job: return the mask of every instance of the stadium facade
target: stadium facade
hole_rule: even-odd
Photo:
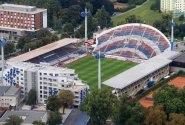
[[[84,98],[88,92],[89,91],[89,87],[81,81],[78,77],[78,76],[73,69],[69,69],[65,68],[57,67],[41,64],[36,64],[25,62],[7,62],[7,67],[5,71],[4,72],[4,84],[7,86],[16,86],[21,88],[21,94],[22,96],[26,96],[31,89],[35,89],[37,92],[37,99],[38,103],[45,103],[47,102],[47,98],[52,95],[57,95],[61,89],[73,91],[75,97],[73,105],[77,107]]]
[[[93,52],[95,53],[99,51],[100,51],[106,55],[106,57],[116,57],[121,58],[126,60],[137,61],[141,62],[143,60],[147,60],[165,51],[167,51],[171,49],[171,45],[169,41],[160,31],[153,27],[145,24],[134,23],[132,24],[126,24],[115,27],[105,31],[96,36],[96,46]]]
[[[83,51],[78,49],[75,45],[77,42],[78,44],[79,39],[73,38],[66,38],[55,42],[42,47],[36,49],[20,55],[9,59],[8,61],[25,62],[29,62],[38,64],[41,63],[47,63],[48,65],[55,66],[63,66],[74,61],[88,55]]]
[[[124,93],[130,96],[134,96],[135,95],[141,90],[143,90],[153,85],[169,74],[170,70],[170,64],[172,63],[173,59],[179,56],[180,54],[179,52],[171,51],[166,51],[138,65],[124,72],[120,73],[120,74],[109,79],[102,83],[113,88],[114,88],[114,91],[112,92],[118,96]]]
[[[159,81],[170,73],[170,64],[174,61],[172,60],[181,54],[179,52],[171,51],[173,47],[173,43],[170,42],[163,33],[162,33],[157,29],[149,25],[136,23],[126,24],[115,27],[105,31],[96,36],[96,46],[93,52],[94,53],[100,52],[104,54],[108,58],[115,58],[121,60],[125,60],[132,61],[140,63],[134,67],[111,78],[102,83],[113,88],[113,93],[118,96],[124,93],[130,96],[134,96],[141,90],[143,90],[153,85]]]

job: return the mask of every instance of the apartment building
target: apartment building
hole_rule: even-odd
[[[42,28],[47,28],[47,10],[45,9],[36,8],[35,6],[16,5],[14,4],[3,4],[1,5],[0,6],[0,36],[5,38],[8,39],[16,40],[18,38],[24,35],[26,31],[27,32],[34,32]]]
[[[89,90],[89,87],[82,82],[78,77],[78,76],[73,69],[69,69],[65,68],[50,66],[46,64],[36,64],[25,62],[7,62],[7,68],[4,72],[4,84],[7,85],[16,86],[21,88],[21,93],[23,96],[27,95],[29,91],[33,88],[37,91],[37,95],[38,103],[45,103],[47,102],[47,98],[51,95],[57,95],[61,89],[69,90],[73,92],[75,97],[74,100],[74,106],[77,106],[82,102]]]
[[[0,86],[0,108],[9,108],[11,105],[11,107],[15,107],[15,108],[20,104],[21,100],[20,92],[20,88],[16,88],[15,86]]]
[[[160,6],[160,10],[163,12],[168,12],[166,13],[171,12],[172,12],[174,16],[179,17],[177,16],[184,15],[185,15],[185,0],[161,0]]]

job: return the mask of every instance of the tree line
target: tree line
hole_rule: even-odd
[[[155,103],[153,107],[145,108],[141,105],[139,104],[137,100],[126,97],[126,95],[123,95],[118,98],[113,95],[112,95],[110,91],[105,89],[99,90],[94,91],[87,95],[84,102],[80,105],[81,110],[87,112],[87,113],[91,118],[91,123],[94,125],[106,125],[106,120],[111,119],[114,123],[116,125],[184,125],[185,121],[185,89],[179,90],[177,88],[170,86],[166,86],[166,87],[162,89],[154,95],[154,101]]]

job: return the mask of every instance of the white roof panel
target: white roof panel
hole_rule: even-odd
[[[126,71],[119,74],[120,75],[115,76],[110,79],[109,79],[102,83],[104,84],[111,87],[115,88],[122,89],[125,87],[126,87],[150,74],[159,69],[167,65],[173,61],[169,59],[171,59],[180,54],[177,52],[171,51],[167,51],[163,53],[148,60]]]
[[[57,49],[67,45],[78,41],[80,39],[70,38],[66,38],[55,42],[42,47],[36,49],[31,51],[18,56],[14,57],[8,60],[11,61],[18,61],[16,62],[26,61],[30,59],[34,58],[46,53]]]

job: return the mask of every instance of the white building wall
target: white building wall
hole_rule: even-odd
[[[52,67],[44,66],[27,63],[23,62],[21,66],[14,65],[14,63],[10,63],[8,67],[5,71],[4,76],[8,74],[13,67],[19,71],[20,72],[14,76],[16,77],[13,77],[13,81],[20,87],[21,87],[21,91],[22,95],[26,95],[30,90],[30,89],[35,87],[37,94],[38,103],[45,103],[47,102],[47,98],[52,95],[57,95],[61,89],[69,90],[73,92],[75,96],[74,103],[74,104],[78,106],[85,96],[89,90],[89,87],[81,82],[76,75],[74,70],[61,68],[57,67],[58,68]],[[7,81],[3,82],[7,85],[12,85]]]
[[[47,28],[47,11],[44,11],[43,14],[43,28]]]
[[[185,14],[185,0],[161,0],[160,3],[161,1],[160,6],[160,10],[163,12],[173,12],[174,16],[178,16],[184,14]]]
[[[9,106],[18,106],[21,100],[20,99],[20,94],[19,96],[20,93],[15,94],[17,95],[11,96],[0,96],[0,107],[9,108]]]

